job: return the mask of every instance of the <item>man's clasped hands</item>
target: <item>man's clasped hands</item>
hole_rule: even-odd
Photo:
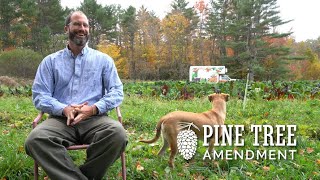
[[[67,118],[67,125],[74,125],[80,122],[81,121],[86,119],[92,116],[97,114],[97,107],[94,105],[90,106],[89,107],[88,102],[83,103],[78,105],[69,105],[63,109],[63,113]]]

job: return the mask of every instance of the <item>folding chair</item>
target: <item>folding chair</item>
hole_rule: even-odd
[[[122,171],[122,179],[125,180],[126,180],[126,165],[125,158],[125,154],[124,151],[121,155]],[[67,150],[75,150],[86,149],[90,146],[86,144],[82,144],[84,145],[74,145],[67,147]],[[39,168],[39,166],[37,162],[35,160],[34,162],[34,179],[37,180],[38,180],[39,176],[38,166]],[[35,119],[34,118],[33,124],[33,128],[35,128],[40,120],[41,120],[44,113],[42,112],[41,111]],[[118,119],[118,120],[122,125],[122,116],[121,114],[120,107],[117,107],[115,108]]]

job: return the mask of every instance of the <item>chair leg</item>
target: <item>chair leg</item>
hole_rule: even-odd
[[[121,155],[122,170],[122,179],[125,180],[126,180],[126,163],[125,158],[125,154],[124,151]]]
[[[125,158],[125,154],[124,151],[121,155],[122,171],[122,179],[125,180],[126,180],[126,163]],[[115,108],[118,119],[118,120],[122,125],[122,117],[120,107],[117,107]]]
[[[36,161],[34,161],[34,180],[38,180],[39,173],[38,170],[38,165]]]

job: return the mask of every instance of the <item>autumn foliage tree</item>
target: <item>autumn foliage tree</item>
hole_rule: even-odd
[[[188,36],[187,31],[187,27],[189,26],[189,22],[187,18],[183,14],[178,12],[178,13],[171,14],[166,17],[162,20],[162,29],[164,37],[163,44],[164,49],[163,54],[164,58],[162,62],[164,66],[168,71],[162,71],[162,73],[168,74],[172,78],[177,79],[185,77],[185,71],[186,69],[182,67],[188,63],[187,58],[187,48],[188,46],[186,37]]]
[[[102,52],[112,57],[115,62],[116,67],[118,71],[119,76],[124,79],[128,79],[129,77],[129,70],[128,66],[127,61],[121,54],[121,47],[118,46],[114,44],[110,44],[108,45],[104,43],[105,44],[101,44],[97,45],[97,49]]]
[[[159,59],[158,61],[159,56],[161,36],[160,29],[160,19],[156,17],[153,13],[148,11],[143,5],[138,11],[136,20],[137,26],[137,32],[135,36],[135,40],[136,44],[135,47],[136,69],[138,73],[137,77],[138,79],[147,80],[158,79],[158,65]]]
[[[285,33],[277,33],[277,26],[288,23],[280,18],[276,0],[243,0],[239,1],[221,0],[214,0],[210,1],[198,0],[194,5],[185,0],[172,0],[170,8],[165,10],[167,14],[162,18],[157,17],[154,12],[143,6],[137,9],[132,6],[124,9],[119,5],[100,5],[97,0],[84,0],[76,9],[84,11],[88,16],[90,23],[90,35],[89,46],[100,50],[110,55],[114,59],[121,78],[147,80],[170,79],[177,79],[184,80],[188,79],[188,70],[190,65],[224,65],[229,69],[228,73],[231,77],[240,79],[245,78],[249,68],[256,80],[272,80],[288,78],[294,79],[319,79],[319,61],[318,57],[320,53],[319,39],[311,40],[301,43],[296,43],[293,38],[288,38],[291,32]],[[17,48],[30,49],[43,55],[49,54],[65,47],[67,38],[63,31],[64,19],[71,10],[62,7],[59,0],[44,1],[20,0],[0,0],[0,48],[4,51],[10,51]]]
[[[306,58],[306,62],[307,61],[305,65],[306,65],[305,67],[306,71],[304,77],[306,79],[312,80],[316,80],[320,79],[320,62],[317,54],[313,52],[312,52],[310,48],[309,47],[305,53]]]

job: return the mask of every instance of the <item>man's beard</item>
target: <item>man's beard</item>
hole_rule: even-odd
[[[76,36],[76,32],[69,32],[69,38],[72,42],[78,46],[84,46],[87,42],[89,38],[89,34],[86,34],[86,35],[82,37],[78,37]]]

